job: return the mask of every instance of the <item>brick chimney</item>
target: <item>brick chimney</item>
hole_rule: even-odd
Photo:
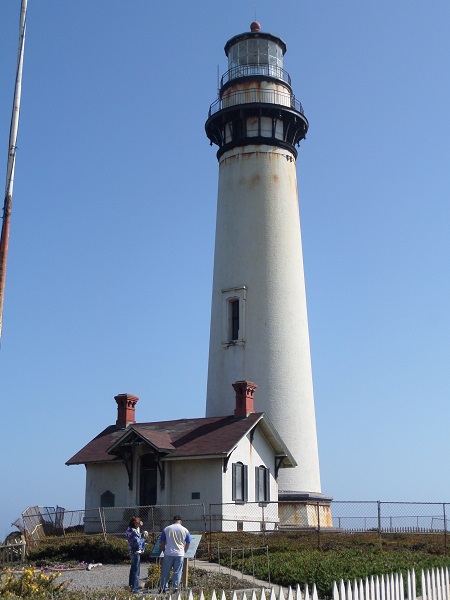
[[[118,414],[116,423],[117,427],[121,428],[125,428],[129,425],[135,423],[135,406],[139,399],[139,398],[130,394],[124,394],[126,393],[115,396],[118,408]]]
[[[237,381],[232,385],[236,393],[236,407],[234,412],[234,416],[243,418],[247,417],[250,413],[254,413],[254,393],[258,385],[248,381]]]

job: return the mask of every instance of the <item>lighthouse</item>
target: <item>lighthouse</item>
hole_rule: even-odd
[[[232,413],[234,408],[233,382],[249,380],[257,385],[255,409],[264,411],[297,461],[296,468],[279,470],[279,499],[322,499],[311,364],[296,172],[297,148],[308,132],[308,122],[301,104],[294,95],[289,74],[284,68],[285,42],[272,34],[262,32],[259,23],[253,22],[249,31],[233,37],[224,45],[229,67],[221,79],[218,98],[210,107],[205,129],[210,142],[218,147],[219,174],[207,392],[206,416],[218,416]]]

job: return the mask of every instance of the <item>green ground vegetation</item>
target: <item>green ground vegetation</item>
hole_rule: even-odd
[[[350,535],[341,533],[325,534],[294,532],[276,532],[255,535],[241,533],[204,535],[197,552],[197,558],[218,562],[225,567],[230,567],[258,579],[285,586],[308,585],[316,584],[320,598],[331,598],[333,581],[362,578],[394,572],[406,574],[408,570],[415,569],[418,590],[420,594],[420,570],[450,565],[445,534],[399,534],[383,535],[381,542],[376,533]],[[106,540],[99,536],[48,539],[28,551],[29,566],[37,568],[34,572],[28,570],[18,577],[12,578],[10,571],[4,569],[0,583],[0,598],[59,598],[66,600],[109,599],[105,590],[90,591],[88,596],[83,592],[70,592],[57,585],[57,578],[42,577],[39,573],[39,568],[49,565],[73,566],[82,562],[101,562],[105,564],[123,563],[128,561],[128,549],[125,540],[110,536]],[[197,589],[226,589],[242,587],[242,583],[224,575],[204,575],[196,569],[191,569],[190,587]],[[127,592],[115,590],[112,596],[119,600],[128,598]],[[149,572],[154,570],[153,561],[147,557]]]
[[[319,539],[317,534],[293,532],[277,533],[258,536],[258,544],[250,545],[248,535],[242,534],[227,538],[222,535],[210,538],[210,552],[212,560],[219,561],[223,564],[266,581],[285,586],[308,585],[316,584],[320,598],[331,598],[333,581],[357,579],[390,573],[401,573],[405,576],[408,570],[415,570],[417,587],[420,592],[420,571],[435,567],[450,566],[450,557],[447,553],[446,540],[443,535],[386,534],[380,541],[376,532],[365,534],[342,534],[338,533],[322,534]],[[232,543],[226,546],[226,540]]]

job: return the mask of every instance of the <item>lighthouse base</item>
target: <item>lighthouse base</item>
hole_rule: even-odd
[[[332,522],[331,507],[332,498],[321,494],[306,493],[298,492],[279,492],[278,499],[279,525],[280,529],[318,529],[333,528]]]

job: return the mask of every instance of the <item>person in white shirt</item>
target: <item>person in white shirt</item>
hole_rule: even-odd
[[[164,554],[159,593],[162,593],[168,589],[169,579],[171,570],[173,567],[172,586],[173,592],[178,591],[183,567],[184,556],[190,546],[191,538],[190,532],[181,524],[182,522],[180,515],[173,516],[173,523],[165,528],[162,533],[160,538],[161,548]]]

